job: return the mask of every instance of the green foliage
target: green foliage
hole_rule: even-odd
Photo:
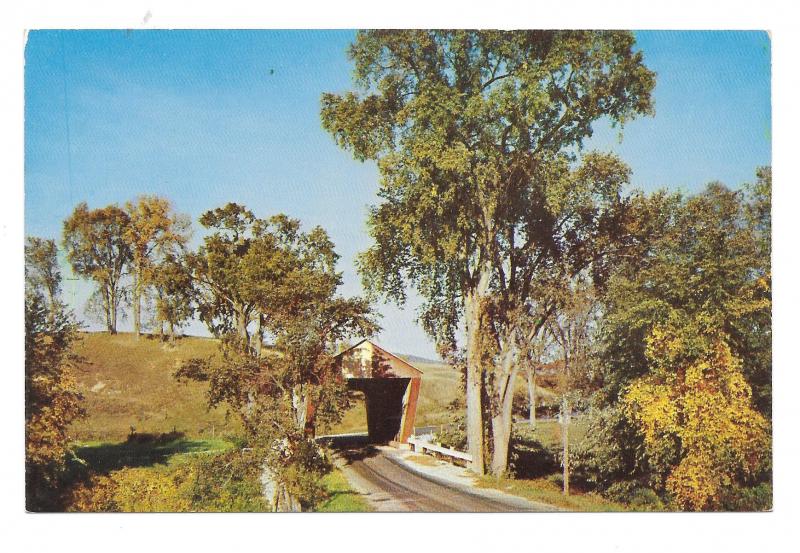
[[[101,302],[107,329],[110,333],[116,333],[116,326],[122,291],[122,278],[132,258],[132,252],[126,236],[130,222],[130,216],[116,205],[110,205],[104,208],[89,210],[87,204],[83,201],[63,223],[63,244],[67,253],[67,258],[76,274],[95,281]]]
[[[628,199],[621,196],[630,170],[613,155],[593,152],[578,156],[584,140],[592,135],[592,124],[602,118],[619,125],[636,116],[652,113],[651,93],[655,75],[644,66],[642,53],[633,51],[634,37],[628,32],[523,31],[360,31],[349,53],[355,65],[355,92],[322,95],[322,126],[358,160],[376,160],[381,175],[380,204],[371,209],[368,224],[374,243],[358,260],[366,289],[401,302],[405,300],[407,283],[413,285],[424,299],[419,321],[445,352],[456,352],[459,325],[465,322],[469,433],[472,455],[482,451],[483,407],[497,421],[494,468],[504,471],[508,440],[497,437],[508,432],[510,421],[509,383],[515,379],[506,361],[514,354],[502,345],[514,343],[518,313],[533,309],[541,320],[550,314],[552,295],[564,278],[588,269],[600,280],[609,270],[608,254],[625,244]],[[494,374],[482,374],[486,367],[494,366]]]
[[[192,277],[199,290],[199,312],[209,329],[221,338],[218,356],[188,360],[175,372],[177,379],[209,382],[208,406],[227,405],[241,420],[252,446],[266,458],[266,473],[272,485],[273,507],[278,510],[312,509],[325,496],[319,480],[331,467],[308,433],[313,424],[329,425],[338,421],[349,400],[333,356],[339,343],[357,336],[368,336],[378,330],[368,303],[360,298],[344,298],[336,294],[342,277],[335,269],[338,256],[326,232],[318,227],[302,233],[299,221],[280,215],[261,220],[243,206],[230,204],[202,215],[201,224],[215,231],[206,237],[200,250],[189,258]],[[268,351],[261,348],[265,332],[274,340]],[[256,325],[251,337],[249,325]]]
[[[511,260],[512,271],[497,285],[509,287],[517,280],[527,287],[537,254],[551,255],[558,251],[573,255],[577,264],[591,252],[575,246],[586,239],[595,223],[594,201],[618,201],[618,186],[627,179],[627,169],[610,155],[588,154],[581,169],[570,174],[569,163],[584,138],[591,135],[591,123],[602,117],[621,123],[638,114],[652,112],[650,96],[655,77],[642,63],[642,54],[633,51],[633,34],[621,32],[368,31],[359,33],[350,51],[359,92],[323,95],[322,125],[358,159],[378,159],[382,178],[380,197],[385,201],[370,213],[370,229],[376,244],[360,259],[368,288],[403,300],[405,275],[427,298],[425,321],[451,322],[439,331],[430,323],[426,328],[434,335],[450,332],[464,290],[484,263],[491,263],[498,272],[502,260]],[[512,228],[521,235],[512,239]]]
[[[613,501],[626,504],[633,510],[640,511],[663,511],[667,509],[664,504],[657,494],[652,489],[641,487],[636,481],[624,481],[616,482],[605,491],[604,496]]]
[[[773,497],[772,483],[764,482],[753,487],[732,487],[725,492],[721,500],[721,509],[728,511],[738,511],[742,512],[753,511],[772,511]]]
[[[676,505],[685,508],[723,508],[722,498],[728,488],[770,479],[769,470],[764,463],[769,454],[769,426],[765,419],[771,413],[771,384],[770,169],[760,168],[755,185],[747,185],[747,195],[714,183],[697,196],[655,194],[641,202],[640,254],[619,265],[611,279],[604,300],[602,326],[602,390],[597,396],[599,409],[591,436],[576,459],[587,479],[605,490],[617,480],[633,480],[669,495]],[[627,407],[639,406],[626,412],[618,402],[624,395]],[[713,411],[695,410],[693,406],[714,406]],[[658,430],[651,424],[657,419],[666,425]],[[715,436],[726,444],[708,445]]]
[[[676,314],[688,319],[698,316],[709,318],[712,324],[724,332],[734,354],[744,362],[743,369],[754,391],[754,402],[762,413],[769,415],[771,400],[771,287],[769,256],[769,211],[764,204],[769,202],[769,180],[759,179],[757,188],[762,191],[748,200],[739,192],[729,190],[720,184],[711,184],[703,193],[687,198],[657,194],[641,207],[642,214],[658,224],[642,229],[645,240],[642,253],[621,264],[611,281],[604,302],[603,334],[606,399],[613,401],[627,382],[648,372],[648,362],[645,354],[646,340],[654,328]],[[761,214],[757,224],[753,214],[756,210]],[[759,175],[769,175],[769,170],[759,169]]]
[[[194,303],[196,296],[196,292],[190,272],[183,258],[173,255],[166,255],[163,260],[156,265],[152,275],[151,281],[156,292],[155,298],[156,318],[160,325],[168,324],[170,339],[174,341],[176,329],[194,316]]]
[[[212,455],[199,454],[182,456],[163,465],[121,468],[106,475],[95,475],[75,488],[70,499],[69,510],[88,512],[263,512],[268,509],[261,492],[259,459],[252,453],[235,450],[227,453]]]
[[[650,472],[649,461],[641,445],[642,439],[637,429],[626,416],[622,406],[616,403],[606,408],[589,411],[586,435],[585,439],[572,449],[571,458],[573,472],[577,480],[585,482],[594,489],[604,492],[618,482],[639,478],[641,485],[646,485]]]

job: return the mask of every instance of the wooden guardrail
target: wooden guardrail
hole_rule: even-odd
[[[408,443],[413,447],[415,452],[423,453],[427,450],[432,452],[462,460],[468,462],[472,462],[472,456],[467,453],[452,449],[443,447],[439,445],[426,441],[417,438],[412,436],[408,439]]]

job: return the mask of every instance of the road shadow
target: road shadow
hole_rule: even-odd
[[[333,436],[320,439],[321,443],[329,447],[349,465],[355,462],[379,455],[376,444],[372,443],[367,435],[344,435],[342,436]]]

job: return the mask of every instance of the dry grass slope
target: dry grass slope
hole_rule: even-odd
[[[235,432],[238,428],[235,416],[226,421],[224,409],[206,410],[206,386],[200,383],[178,383],[172,375],[182,360],[213,355],[216,350],[216,342],[212,339],[193,337],[182,338],[173,345],[162,343],[156,338],[144,336],[137,340],[133,334],[121,333],[113,336],[103,333],[84,333],[75,350],[84,360],[77,371],[79,387],[85,398],[86,418],[75,423],[71,429],[73,439],[80,441],[114,441],[124,439],[134,427],[137,433],[157,433],[175,430],[191,438],[212,438]]]

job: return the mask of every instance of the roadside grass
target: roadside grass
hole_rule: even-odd
[[[552,478],[522,479],[510,479],[504,478],[498,479],[492,476],[484,476],[477,479],[479,487],[496,489],[504,492],[523,497],[530,500],[543,503],[571,511],[588,512],[625,511],[630,510],[624,505],[607,500],[596,494],[575,492],[568,496],[563,495],[561,485]]]
[[[172,376],[182,361],[195,357],[209,357],[217,351],[217,340],[195,337],[180,337],[174,345],[162,342],[155,336],[144,335],[137,340],[133,334],[82,333],[73,351],[83,359],[78,365],[76,375],[87,416],[71,425],[70,432],[73,440],[110,442],[125,440],[134,428],[137,433],[181,432],[190,438],[215,439],[241,431],[237,417],[227,417],[225,409],[219,408],[208,410],[206,398],[207,384],[195,382],[180,383]]]
[[[363,495],[352,489],[344,475],[339,469],[335,469],[325,476],[322,481],[330,497],[322,506],[317,509],[317,512],[370,512],[372,510]]]
[[[548,504],[562,509],[585,512],[606,511],[626,511],[631,509],[622,504],[610,501],[594,493],[585,493],[576,486],[572,486],[569,497],[563,494],[563,484],[561,464],[562,436],[561,426],[556,420],[537,421],[535,429],[530,427],[527,423],[517,423],[514,428],[516,443],[512,459],[515,477],[498,479],[492,476],[485,476],[478,479],[479,487],[493,488],[534,501]],[[587,420],[575,417],[569,427],[569,440],[571,448],[580,444],[587,432]]]

